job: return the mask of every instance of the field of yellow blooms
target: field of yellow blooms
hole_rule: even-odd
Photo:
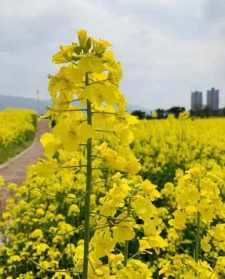
[[[0,163],[5,162],[8,158],[13,156],[20,151],[33,139],[35,131],[36,120],[36,116],[34,112],[30,110],[24,109],[5,109],[4,111],[0,111]]]
[[[60,65],[58,72],[49,77],[49,89],[52,99],[52,106],[48,113],[54,122],[52,131],[43,135],[41,141],[45,150],[45,158],[29,168],[26,181],[21,185],[10,184],[7,186],[11,194],[1,215],[0,274],[1,278],[14,279],[50,278],[59,279],[198,279],[216,279],[225,278],[225,124],[224,119],[192,119],[185,113],[178,119],[140,121],[126,112],[126,102],[119,88],[122,73],[120,64],[116,60],[108,42],[89,37],[86,31],[80,30],[78,34],[78,41],[62,47],[53,57],[53,62]],[[4,185],[2,178],[0,184]]]

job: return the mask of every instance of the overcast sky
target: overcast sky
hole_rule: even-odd
[[[221,106],[225,104],[225,0],[0,0],[0,94],[24,96],[34,96],[38,88],[43,99],[48,97],[47,86],[47,75],[54,72],[56,68],[51,63],[51,55],[57,50],[59,45],[75,40],[75,30],[82,28],[87,29],[91,35],[110,40],[118,59],[122,62],[124,73],[122,88],[130,104],[143,106],[149,109],[155,109],[159,107],[167,108],[173,105],[183,105],[189,107],[190,103],[190,92],[194,90],[206,91],[206,89],[213,86],[221,90]]]

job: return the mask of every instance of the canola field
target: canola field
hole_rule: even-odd
[[[53,62],[60,65],[57,73],[49,77],[49,90],[53,102],[48,114],[54,122],[51,132],[44,134],[41,139],[45,152],[45,158],[29,168],[26,181],[21,185],[11,184],[7,185],[10,194],[4,210],[1,214],[0,274],[2,278],[12,279],[16,278],[93,279],[216,279],[225,278],[225,133],[225,120],[221,118],[203,119],[192,119],[184,112],[178,120],[171,116],[166,120],[140,121],[126,112],[126,101],[119,87],[122,74],[121,66],[115,58],[108,41],[98,40],[89,36],[85,30],[79,30],[78,41],[60,48],[53,58]],[[0,183],[4,188],[4,182],[2,178]]]
[[[25,109],[16,109],[6,109],[0,112],[0,163],[2,163],[11,157],[12,157],[18,153],[29,144],[32,140],[34,136],[36,127],[36,115],[33,111]]]

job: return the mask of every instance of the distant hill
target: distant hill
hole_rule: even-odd
[[[37,103],[37,100],[33,98],[29,98],[12,96],[0,95],[0,110],[4,109],[8,107],[28,108],[29,108],[39,112],[40,113],[42,113],[46,111],[46,107],[49,106],[50,102],[51,101],[45,100],[39,100]]]
[[[29,98],[13,96],[0,95],[0,110],[4,109],[8,107],[31,108],[30,109],[37,111],[38,109],[39,113],[42,113],[46,111],[46,107],[50,105],[51,101],[49,100],[39,100],[39,102],[34,98]],[[128,105],[127,107],[127,111],[130,112],[134,111],[135,110],[139,110],[146,111],[146,108],[144,108],[140,106],[132,105]]]

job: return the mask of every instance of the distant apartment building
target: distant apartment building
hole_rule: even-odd
[[[203,99],[202,94],[203,96],[202,92],[198,91],[195,91],[191,93],[191,110],[195,111],[198,110],[202,109],[203,107]]]
[[[214,88],[209,89],[211,90],[207,90],[207,107],[212,111],[217,111],[219,108],[219,90]]]

